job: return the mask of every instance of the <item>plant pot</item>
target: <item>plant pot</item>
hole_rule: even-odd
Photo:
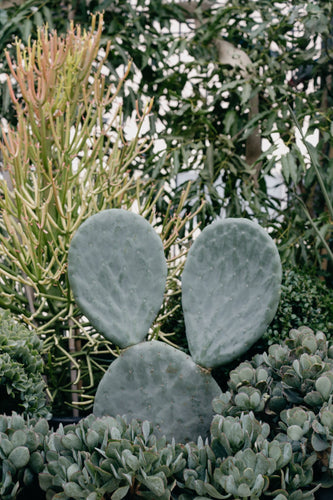
[[[328,487],[330,488],[321,488],[316,492],[315,493],[315,499],[318,500],[332,500],[333,498],[333,487]]]
[[[49,425],[50,429],[54,431],[58,429],[59,425],[62,424],[63,426],[68,425],[76,424],[83,418],[81,417],[67,417],[63,416],[61,417],[52,417],[49,421]]]

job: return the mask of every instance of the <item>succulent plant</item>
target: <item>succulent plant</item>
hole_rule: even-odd
[[[14,413],[10,416],[0,415],[0,498],[3,500],[15,499],[21,490],[36,489],[38,485],[38,473],[42,471],[44,466],[44,440],[49,430],[47,419],[32,419],[27,422],[22,416]]]
[[[283,410],[280,414],[281,421],[280,426],[286,433],[288,437],[291,441],[300,441],[311,432],[312,427],[312,423],[315,418],[315,414],[311,411],[306,410],[301,407],[294,406],[294,407]]]
[[[268,476],[272,475],[276,468],[276,464],[274,459],[265,456],[261,452],[257,453],[250,448],[238,452],[233,456],[228,457],[214,473],[214,480],[219,483],[226,493],[231,495],[235,498],[247,498],[251,497],[254,500],[259,500],[262,495],[268,487],[269,483]]]
[[[46,467],[39,477],[41,487],[47,494],[47,498],[61,498],[62,500],[79,499],[95,500],[107,498],[120,499],[130,497],[169,499],[175,484],[175,475],[184,468],[185,463],[182,450],[176,447],[175,443],[166,444],[165,438],[158,440],[154,434],[151,424],[147,421],[140,423],[134,419],[129,425],[123,418],[104,417],[100,418],[90,415],[75,426],[60,427],[58,431],[49,435],[46,441]]]
[[[277,249],[272,239],[260,226],[246,219],[230,219],[219,220],[205,228],[193,244],[188,255],[182,278],[182,299],[186,330],[190,353],[199,365],[212,368],[229,362],[248,350],[254,342],[263,335],[274,316],[279,303],[281,276],[281,264]]]
[[[182,442],[194,440],[198,436],[208,434],[210,424],[213,414],[211,402],[220,392],[218,385],[207,371],[195,364],[191,357],[167,344],[156,340],[144,343],[140,343],[126,350],[111,364],[106,376],[101,380],[96,395],[94,407],[94,413],[99,416],[105,414],[105,408],[110,416],[125,413],[128,419],[137,418],[143,420],[150,420],[154,422],[155,432],[163,435],[167,431],[168,436]],[[110,383],[113,384],[110,392]]]
[[[50,414],[46,399],[46,385],[43,379],[43,359],[41,354],[42,346],[42,341],[35,335],[24,325],[13,317],[8,311],[4,311],[0,309],[0,413],[5,413],[10,414],[13,410],[23,415],[33,417],[49,417]]]
[[[219,220],[203,230],[190,249],[185,264],[182,281],[182,298],[188,344],[192,359],[179,350],[157,340],[145,342],[149,327],[162,302],[167,272],[161,240],[147,221],[138,215],[124,210],[112,209],[96,214],[82,224],[73,238],[69,252],[68,276],[77,303],[96,329],[122,348],[126,348],[110,366],[100,383],[95,397],[94,412],[97,416],[122,414],[152,421],[157,431],[183,442],[207,435],[213,414],[210,401],[222,392],[210,374],[211,369],[235,358],[245,351],[264,333],[278,306],[281,275],[281,265],[276,246],[266,232],[257,224],[244,219]],[[245,391],[242,396],[246,409],[256,408],[261,404],[258,392]]]
[[[49,431],[47,420],[27,420],[18,415],[0,418],[0,464],[2,472],[0,495],[4,500],[15,499],[18,493],[29,492],[27,498],[33,498],[32,492],[38,483],[48,499],[77,500],[83,499],[94,500],[135,499],[140,498],[168,500],[238,499],[265,500],[272,498],[282,500],[314,500],[316,489],[333,484],[332,442],[333,438],[333,396],[319,407],[308,402],[306,394],[287,384],[291,377],[284,379],[288,366],[293,367],[298,356],[314,356],[320,360],[324,367],[315,381],[314,372],[310,369],[308,382],[302,373],[302,384],[322,390],[326,377],[329,382],[332,371],[330,347],[322,333],[315,334],[309,329],[302,328],[297,331],[293,330],[281,349],[270,348],[270,352],[253,358],[230,373],[229,391],[220,394],[214,401],[215,414],[211,422],[209,436],[205,439],[199,436],[196,441],[184,442],[169,441],[147,420],[128,420],[120,416],[87,416],[76,425],[60,426],[56,432]],[[242,400],[236,396],[249,395],[251,389],[260,395],[260,404],[253,410],[244,410]],[[123,351],[124,355],[145,344],[140,343]],[[136,363],[141,367],[143,358],[139,355]],[[284,405],[276,403],[278,398],[284,398]],[[150,341],[147,345],[160,345],[158,341]]]
[[[289,338],[281,345],[275,344],[269,347],[268,352],[256,356],[250,361],[241,364],[235,369],[230,372],[230,378],[228,385],[230,391],[221,398],[214,402],[214,409],[223,414],[227,411],[231,411],[235,415],[249,408],[251,395],[253,403],[257,402],[257,407],[251,410],[262,414],[264,419],[275,415],[277,423],[281,411],[296,406],[304,405],[308,410],[318,412],[323,404],[328,401],[331,396],[333,375],[332,350],[322,332],[315,333],[307,327],[302,327],[297,330],[291,330]]]
[[[333,375],[332,348],[322,332],[315,333],[307,327],[303,327],[291,330],[289,338],[281,345],[270,345],[268,352],[254,357],[251,361],[244,363],[230,373],[229,390],[213,401],[214,410],[226,419],[229,415],[240,416],[244,411],[244,389],[247,395],[252,391],[258,392],[260,404],[253,411],[254,416],[262,422],[269,422],[270,432],[267,439],[272,442],[288,443],[292,448],[292,460],[285,469],[279,472],[279,480],[270,481],[269,491],[276,486],[276,492],[288,498],[293,491],[293,498],[302,498],[300,492],[304,491],[308,498],[313,498],[314,491],[309,489],[311,484],[333,485],[333,460],[332,447],[333,433],[332,379]],[[256,374],[260,374],[260,378],[263,382],[258,384],[258,378]]]
[[[215,415],[212,421],[210,431],[211,443],[211,447],[217,457],[222,458],[226,458],[233,455],[237,452],[247,448],[260,447],[260,443],[269,435],[270,429],[268,424],[260,422],[255,418],[253,412],[249,412],[248,414],[244,413],[239,417]]]
[[[316,418],[312,423],[312,428],[313,432],[311,436],[311,445],[321,459],[323,470],[328,472],[325,479],[325,483],[331,485],[333,484],[333,445],[332,447],[333,439],[333,408],[332,399],[331,397],[328,403],[324,403],[319,413]]]
[[[162,241],[149,223],[141,216],[117,208],[103,211],[89,218],[79,229],[72,240],[69,255],[69,278],[74,295],[80,307],[86,314],[99,332],[123,348],[137,343],[143,340],[161,305],[166,284],[167,270]]]

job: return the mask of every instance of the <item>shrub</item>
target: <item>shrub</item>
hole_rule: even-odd
[[[333,325],[333,290],[328,288],[318,277],[309,275],[306,271],[294,268],[288,269],[283,272],[280,303],[276,314],[264,337],[270,344],[284,340],[288,335],[290,330],[304,325],[308,326],[315,331],[323,331],[328,338],[330,338]]]
[[[42,376],[43,368],[43,362],[41,354],[42,342],[38,337],[30,332],[26,326],[15,321],[8,311],[4,311],[0,310],[0,413],[9,413],[15,411],[25,416],[48,416],[49,412],[47,407],[45,390],[46,386]]]

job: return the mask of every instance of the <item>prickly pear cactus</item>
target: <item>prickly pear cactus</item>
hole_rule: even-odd
[[[153,421],[155,434],[158,430],[162,435],[166,434],[175,438],[177,442],[196,440],[200,435],[204,436],[209,429],[213,415],[212,408],[212,399],[221,392],[217,384],[208,371],[201,368],[185,353],[159,341],[153,341],[138,344],[123,351],[119,358],[112,363],[100,383],[95,397],[94,414],[98,416],[104,416],[106,406],[110,415],[125,414],[129,420],[136,419]]]
[[[69,252],[69,280],[76,300],[82,311],[99,332],[117,345],[123,348],[143,340],[163,301],[167,272],[162,241],[147,221],[141,216],[118,209],[109,209],[101,212],[88,219],[82,224],[72,240]]]
[[[257,224],[246,219],[229,218],[217,221],[204,229],[189,251],[182,278],[182,300],[189,350],[194,360],[203,367],[212,368],[229,362],[248,350],[264,333],[275,314],[278,306],[282,270],[279,256],[276,246],[266,231]]]
[[[96,329],[121,347],[128,347],[111,365],[101,381],[95,397],[94,412],[96,416],[119,414],[150,421],[168,438],[184,442],[207,434],[213,413],[211,401],[222,393],[207,369],[222,364],[243,352],[263,334],[278,305],[281,276],[280,260],[274,242],[257,224],[241,219],[229,219],[215,223],[203,231],[193,245],[188,255],[183,277],[183,304],[189,345],[194,361],[182,352],[159,341],[142,342],[162,302],[167,271],[161,241],[143,217],[115,208],[94,215],[79,228],[72,241],[69,256],[69,279],[77,302]]]

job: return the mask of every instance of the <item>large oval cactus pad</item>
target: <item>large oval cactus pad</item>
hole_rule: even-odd
[[[120,209],[109,209],[101,212],[87,219],[78,229],[71,242],[68,261],[68,275],[75,299],[82,311],[99,333],[123,348],[143,340],[147,333],[163,301],[167,272],[162,241],[148,222],[142,216]]]
[[[191,354],[195,361],[202,366],[212,368],[229,362],[248,350],[251,345],[263,335],[274,316],[279,303],[281,279],[281,264],[279,254],[274,242],[264,229],[254,222],[244,219],[229,218],[217,221],[206,227],[194,242],[188,254],[182,278],[182,300],[188,343]]]
[[[174,437],[177,442],[195,441],[200,434],[204,438],[208,432],[213,414],[212,405],[212,400],[220,394],[221,390],[208,371],[201,368],[185,353],[159,341],[149,341],[138,344],[127,349],[111,364],[108,370],[104,375],[97,389],[93,411],[96,416],[111,415],[109,416],[126,415],[129,422],[133,418],[151,421],[154,425],[155,431],[170,440]]]

